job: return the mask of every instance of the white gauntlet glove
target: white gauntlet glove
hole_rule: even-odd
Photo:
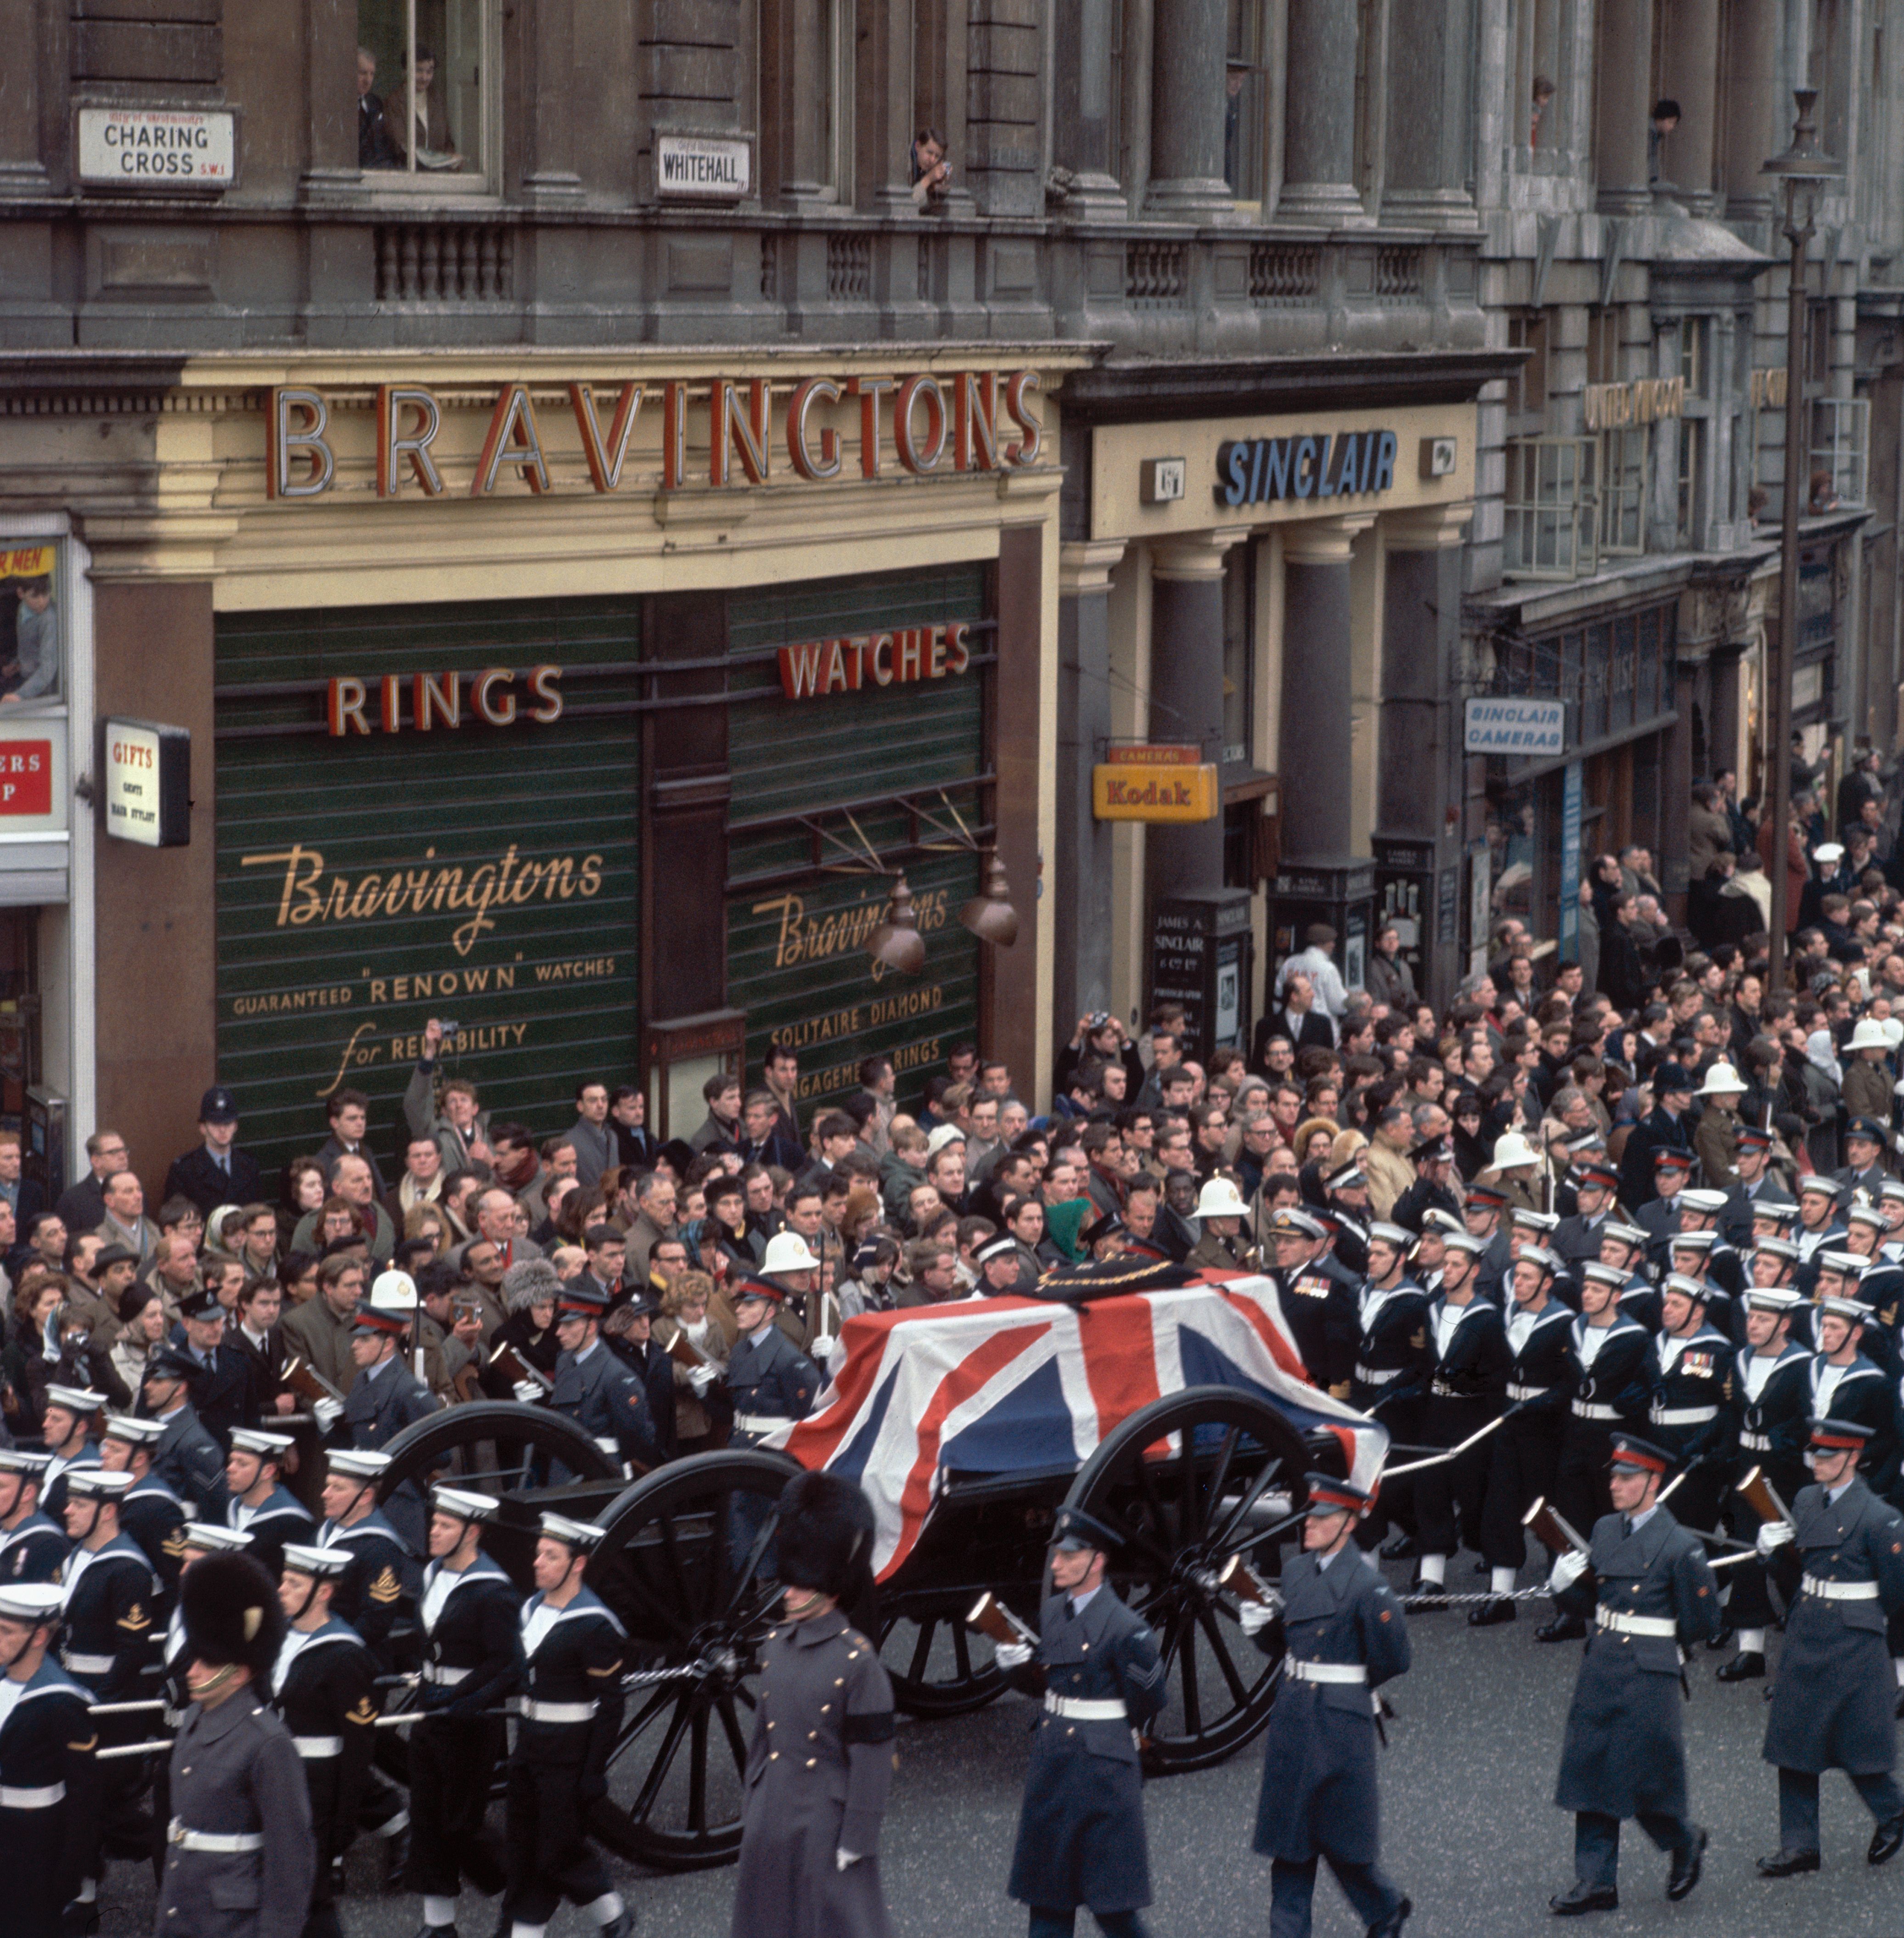
[[[1766,1523],[1758,1530],[1754,1542],[1755,1551],[1761,1558],[1769,1558],[1776,1549],[1793,1542],[1795,1538],[1795,1530],[1790,1523],[1781,1520]]]
[[[1549,1586],[1550,1593],[1559,1593],[1572,1587],[1588,1572],[1590,1564],[1588,1557],[1575,1550],[1568,1550],[1559,1556],[1553,1564],[1550,1575]]]
[[[1022,1667],[1031,1660],[1034,1651],[1029,1643],[1012,1642],[996,1645],[995,1651],[995,1660],[1000,1670],[1007,1672]]]
[[[838,1342],[834,1335],[821,1333],[815,1335],[811,1343],[810,1356],[818,1364],[824,1365],[830,1359]]]
[[[697,1397],[703,1397],[710,1389],[718,1374],[718,1368],[711,1365],[703,1365],[694,1368],[688,1373],[688,1383]]]
[[[862,1861],[863,1854],[849,1851],[843,1847],[836,1850],[836,1861],[837,1870],[843,1873],[853,1865]]]
[[[1239,1606],[1239,1619],[1243,1633],[1253,1638],[1274,1620],[1277,1611],[1274,1606],[1253,1601],[1244,1601]]]
[[[513,1383],[512,1391],[515,1401],[525,1405],[536,1405],[544,1397],[544,1389],[536,1382],[527,1379]]]
[[[320,1428],[327,1432],[344,1414],[344,1402],[324,1396],[312,1402],[312,1413]]]

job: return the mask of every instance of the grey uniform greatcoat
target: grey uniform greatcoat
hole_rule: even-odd
[[[1784,1640],[1763,1752],[1765,1760],[1782,1768],[1816,1773],[1834,1767],[1859,1775],[1892,1770],[1896,1760],[1894,1675],[1886,1641],[1887,1617],[1904,1604],[1904,1517],[1857,1478],[1831,1504],[1816,1484],[1802,1489],[1792,1505],[1796,1537],[1774,1558],[1773,1572],[1789,1602]],[[1869,1599],[1835,1599],[1800,1591],[1800,1575],[1826,1582],[1875,1584],[1878,1593]]]
[[[1152,1631],[1106,1585],[1074,1615],[1068,1594],[1053,1594],[1043,1604],[1036,1661],[1007,1678],[1032,1693],[1089,1702],[1122,1700],[1127,1715],[1122,1720],[1071,1720],[1046,1709],[1036,1724],[1008,1888],[1010,1896],[1030,1906],[1062,1911],[1086,1905],[1095,1912],[1140,1909],[1151,1899],[1138,1753],[1133,1736],[1163,1707],[1165,1674]]]
[[[1565,1614],[1595,1621],[1568,1716],[1555,1802],[1562,1809],[1631,1818],[1644,1812],[1684,1819],[1687,1810],[1680,1682],[1680,1648],[1715,1637],[1722,1624],[1716,1585],[1701,1542],[1660,1507],[1630,1536],[1620,1514],[1601,1517],[1592,1532],[1590,1572],[1555,1598]],[[1632,1634],[1597,1624],[1596,1610],[1675,1623],[1675,1636]]]
[[[299,1938],[308,1912],[316,1867],[308,1795],[299,1757],[283,1723],[246,1687],[209,1712],[195,1704],[187,1712],[174,1744],[169,1766],[173,1829],[169,1831],[154,1923],[155,1938]],[[180,1829],[214,1835],[259,1838],[259,1848],[237,1852],[193,1852],[175,1841]]]
[[[1366,1683],[1310,1683],[1285,1677],[1271,1713],[1254,1847],[1260,1854],[1283,1862],[1307,1864],[1321,1853],[1344,1864],[1373,1864],[1378,1856],[1379,1827],[1373,1690],[1410,1668],[1411,1646],[1401,1607],[1380,1574],[1351,1542],[1322,1569],[1311,1554],[1293,1556],[1282,1572],[1283,1646],[1294,1662],[1365,1665]],[[1268,1629],[1257,1637],[1266,1654],[1275,1648]]]
[[[734,1938],[885,1938],[888,1930],[877,1858],[881,1826],[895,1766],[894,1700],[890,1682],[872,1643],[838,1611],[776,1627],[764,1648],[758,1708],[744,1776],[743,1830],[731,1927]],[[835,1854],[843,1848],[861,1860],[841,1871]]]

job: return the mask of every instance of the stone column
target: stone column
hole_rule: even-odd
[[[574,68],[574,23],[572,0],[539,0],[526,16],[523,38],[532,71],[525,78],[521,96],[527,108],[527,138],[521,186],[528,200],[539,205],[564,205],[579,202],[583,190],[574,150],[575,120],[570,103],[570,78]]]
[[[761,153],[763,196],[776,196],[781,205],[822,211],[833,206],[825,193],[829,117],[825,111],[834,82],[827,62],[827,38],[821,0],[761,0],[760,29]]]
[[[1355,186],[1354,108],[1358,9],[1344,0],[1289,0],[1284,112],[1285,138],[1284,183],[1276,211],[1277,220],[1338,228],[1370,223]],[[1406,43],[1398,36],[1391,41],[1398,60],[1411,57]]]
[[[1113,826],[1092,816],[1091,774],[1112,731],[1107,621],[1110,571],[1125,550],[1121,541],[1066,542],[1061,548],[1059,574],[1057,806],[1052,905],[1055,1013],[1073,1017],[1092,1010],[1110,1008],[1112,966]]]
[[[1154,543],[1152,550],[1152,633],[1148,732],[1154,740],[1201,745],[1207,758],[1220,759],[1223,717],[1222,582],[1224,552],[1247,535],[1241,530],[1220,530]],[[1223,878],[1222,824],[1220,817],[1205,823],[1149,827],[1146,840],[1146,887],[1150,900],[1222,888]]]
[[[1461,0],[1390,0],[1383,223],[1415,227],[1469,228],[1477,219],[1468,181],[1468,83],[1472,61],[1472,8]]]
[[[1601,213],[1619,217],[1644,214],[1651,205],[1648,175],[1648,138],[1650,126],[1650,50],[1653,20],[1651,0],[1601,0],[1596,59],[1599,99],[1595,146],[1598,178],[1598,207]]]
[[[1128,203],[1116,176],[1116,158],[1110,153],[1111,28],[1110,0],[1055,0],[1052,159],[1071,175],[1061,207],[1066,220],[1124,220],[1128,217]]]
[[[1350,766],[1353,705],[1351,560],[1353,538],[1374,521],[1371,516],[1304,522],[1285,527],[1281,703],[1278,770],[1281,778],[1281,845],[1285,863],[1342,863],[1353,855]]]
[[[1763,163],[1785,147],[1789,131],[1778,126],[1778,75],[1781,44],[1783,10],[1780,0],[1732,0],[1729,22],[1726,137],[1723,164],[1726,214],[1731,221],[1769,221],[1773,207],[1771,186],[1762,172]]]
[[[1657,857],[1669,916],[1676,925],[1684,922],[1688,895],[1690,789],[1693,783],[1693,736],[1699,666],[1696,661],[1681,658],[1675,662],[1675,701],[1678,718],[1664,734],[1661,760],[1659,852]]]
[[[1156,0],[1154,16],[1151,176],[1145,212],[1155,219],[1203,223],[1231,214],[1235,198],[1223,178],[1224,135],[1227,105],[1225,51],[1227,26],[1225,0]]]
[[[0,186],[6,193],[30,195],[46,193],[50,184],[42,156],[39,81],[41,8],[34,0],[0,0],[0,44],[6,47],[5,111],[0,114]]]
[[[842,199],[884,214],[912,214],[909,147],[913,135],[913,20],[910,0],[858,0],[855,135],[857,181]]]
[[[306,150],[300,191],[307,200],[334,195],[357,196],[360,188],[357,140],[358,107],[354,83],[357,41],[354,15],[319,0],[308,0],[304,25]],[[12,15],[35,12],[31,0],[0,0],[0,30],[13,29]],[[9,65],[8,85],[10,93],[17,75],[30,90],[34,69],[30,62]],[[312,240],[318,300],[322,301],[323,251],[314,233]],[[0,126],[12,127],[21,117],[17,103],[11,117],[0,116]],[[18,46],[17,34],[7,30],[2,45]],[[342,89],[336,77],[347,73],[352,77],[348,90]],[[392,108],[392,126],[400,126],[400,114]],[[8,164],[0,161],[0,180],[5,178]]]
[[[1717,99],[1720,0],[1675,0],[1669,14],[1665,90],[1681,108],[1680,123],[1667,140],[1663,174],[1678,187],[1693,214],[1705,217],[1717,212],[1716,176]]]

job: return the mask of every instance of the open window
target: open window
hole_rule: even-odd
[[[358,164],[369,184],[380,189],[424,191],[435,195],[487,192],[493,187],[498,148],[497,50],[500,36],[496,0],[357,0]]]

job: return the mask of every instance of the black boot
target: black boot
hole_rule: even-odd
[[[1731,1660],[1720,1666],[1715,1672],[1715,1679],[1723,1683],[1735,1683],[1750,1679],[1763,1679],[1766,1672],[1765,1657],[1760,1651],[1742,1650]]]
[[[1689,1896],[1701,1879],[1703,1857],[1708,1840],[1707,1831],[1698,1828],[1691,1842],[1673,1855],[1666,1894],[1669,1901],[1678,1903]]]
[[[1550,1909],[1556,1916],[1569,1916],[1619,1908],[1617,1893],[1614,1886],[1593,1885],[1578,1880],[1569,1891],[1550,1899]]]
[[[1874,1867],[1888,1861],[1904,1845],[1904,1814],[1878,1824],[1867,1850],[1867,1863]]]
[[[1541,1643],[1556,1643],[1584,1639],[1587,1633],[1587,1625],[1583,1619],[1557,1612],[1552,1620],[1537,1628],[1535,1639]]]
[[[1404,1532],[1397,1535],[1381,1548],[1379,1557],[1386,1561],[1416,1557],[1419,1551],[1412,1537]]]
[[[1727,1624],[1717,1633],[1706,1642],[1704,1645],[1708,1652],[1720,1652],[1732,1645],[1736,1632],[1730,1624]]]
[[[1496,1596],[1471,1611],[1468,1618],[1469,1625],[1478,1628],[1513,1623],[1517,1619],[1516,1605],[1509,1597]]]
[[[1367,1927],[1365,1938],[1399,1938],[1404,1926],[1412,1913],[1412,1901],[1404,1897],[1391,1913]]]
[[[1755,1867],[1760,1876],[1769,1879],[1778,1879],[1819,1870],[1821,1861],[1820,1852],[1817,1849],[1796,1851],[1781,1848],[1775,1856],[1759,1858]]]

